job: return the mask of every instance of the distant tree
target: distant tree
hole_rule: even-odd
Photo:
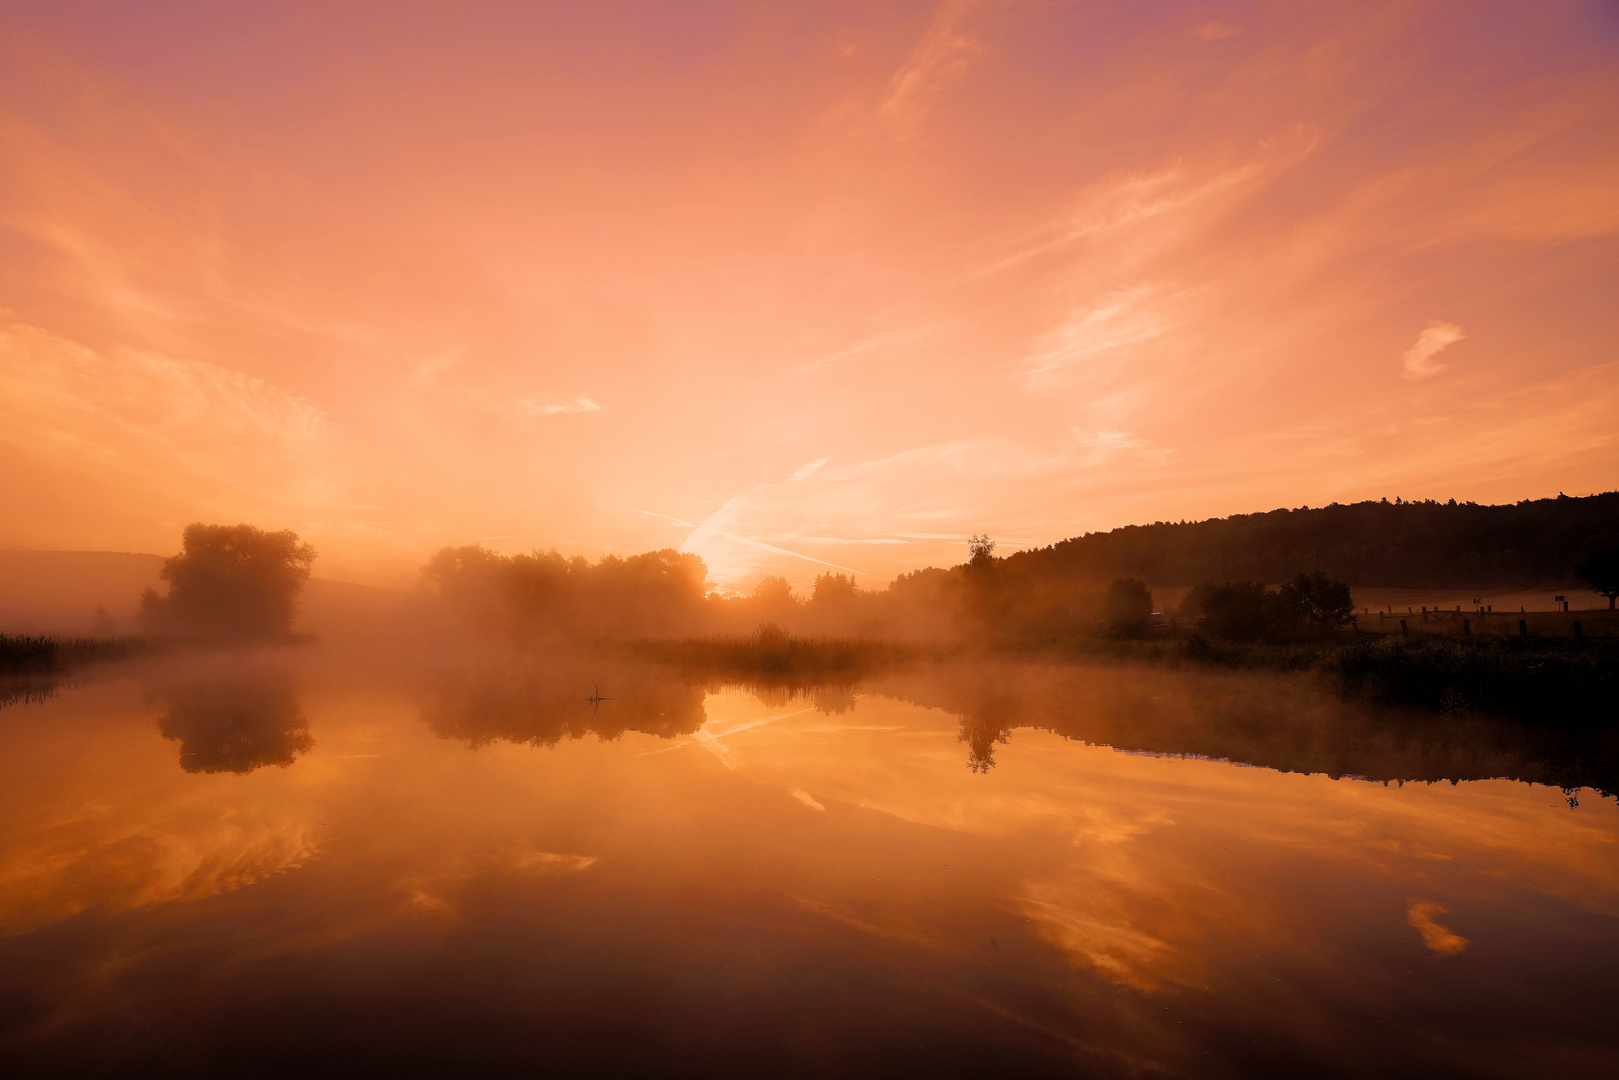
[[[1240,580],[1225,583],[1212,591],[1204,601],[1204,628],[1212,635],[1233,640],[1249,641],[1256,640],[1274,627],[1285,612],[1280,606],[1279,596],[1259,582]]]
[[[969,565],[976,567],[983,567],[993,564],[996,542],[987,535],[975,535],[970,538],[969,545],[970,558]]]
[[[1205,614],[1208,598],[1221,587],[1214,581],[1204,581],[1192,587],[1185,595],[1178,606],[1178,613],[1183,616],[1195,618]]]
[[[784,606],[795,601],[790,583],[785,578],[777,576],[767,576],[760,581],[753,591],[753,598],[768,606]]]
[[[1580,564],[1576,571],[1576,577],[1589,586],[1595,592],[1609,599],[1609,610],[1615,610],[1615,601],[1619,596],[1619,548],[1604,548],[1593,553]]]
[[[160,575],[170,586],[165,597],[148,588],[142,598],[140,615],[142,626],[150,632],[226,640],[274,639],[291,633],[297,595],[307,580],[317,552],[291,531],[269,532],[245,524],[233,526],[193,524],[184,529],[182,553],[165,561]]]
[[[1290,582],[1282,586],[1278,597],[1281,604],[1297,621],[1301,627],[1318,630],[1330,630],[1353,623],[1355,618],[1354,605],[1349,586],[1345,583],[1333,580],[1320,570],[1309,573],[1301,572]]]
[[[1122,578],[1114,581],[1109,585],[1104,598],[1104,616],[1108,626],[1114,633],[1130,636],[1140,635],[1145,629],[1152,613],[1152,594],[1146,583],[1134,578]]]
[[[839,606],[849,603],[855,598],[857,591],[854,575],[835,574],[831,572],[818,576],[815,580],[811,602],[817,606]]]

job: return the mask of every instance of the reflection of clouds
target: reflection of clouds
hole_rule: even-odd
[[[396,881],[396,888],[403,895],[406,908],[446,918],[458,918],[458,901],[461,893],[481,880],[495,876],[531,879],[580,873],[593,867],[599,861],[596,856],[552,852],[518,844],[475,855],[457,855],[438,865],[418,871]]]
[[[1465,949],[1469,943],[1468,939],[1461,937],[1437,921],[1435,916],[1449,913],[1449,909],[1433,901],[1413,899],[1408,903],[1406,916],[1408,924],[1419,933],[1425,946],[1431,951],[1443,956],[1453,955]]]
[[[131,814],[128,807],[89,807],[80,819],[55,822],[6,847],[0,870],[0,932],[13,933],[60,920],[97,905],[116,911],[201,899],[230,892],[304,865],[319,850],[318,828],[295,808],[246,808],[221,817],[184,804],[142,808]]]
[[[1619,904],[1619,868],[1610,857],[1616,838],[1610,823],[1547,817],[1544,806],[1507,781],[1478,781],[1461,788],[1408,784],[1402,788],[1181,757],[1154,757],[1089,746],[1025,727],[1016,730],[994,775],[967,781],[952,716],[867,693],[852,724],[831,726],[806,717],[750,725],[761,707],[737,692],[708,698],[714,727],[729,733],[728,766],[791,797],[880,815],[918,830],[909,837],[954,836],[953,846],[1000,860],[983,885],[1071,963],[1121,985],[1148,992],[1209,985],[1230,955],[1280,955],[1354,967],[1314,919],[1361,920],[1366,912],[1298,902],[1298,881],[1429,882],[1441,874],[1447,890],[1492,905],[1551,900],[1610,914]],[[898,917],[888,898],[826,900],[829,917],[885,935]],[[1436,919],[1444,910],[1419,900],[1407,915],[1430,949],[1453,952],[1467,944]],[[1202,685],[1197,679],[1157,674],[1156,694]],[[1101,694],[1129,671],[1089,671]],[[924,904],[934,883],[917,881],[905,904]],[[939,936],[927,921],[892,932]]]

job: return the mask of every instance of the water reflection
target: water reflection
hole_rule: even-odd
[[[281,670],[242,669],[208,674],[170,674],[149,685],[149,695],[167,703],[167,713],[158,723],[163,738],[180,742],[180,766],[188,773],[246,773],[267,766],[287,767],[315,745],[290,674]]]
[[[957,714],[970,770],[983,773],[995,766],[995,749],[1020,728],[1047,730],[1067,738],[1134,752],[1210,758],[1297,772],[1395,782],[1509,778],[1560,787],[1575,806],[1579,788],[1591,788],[1604,795],[1619,791],[1619,728],[1533,724],[1498,718],[1395,707],[1373,707],[1325,693],[1307,681],[1256,673],[1175,672],[1115,666],[1066,666],[1006,663],[922,668],[870,681],[862,689]]]
[[[853,710],[859,692],[855,682],[814,682],[802,679],[754,679],[740,683],[717,672],[672,667],[622,656],[556,652],[539,655],[512,652],[440,669],[426,679],[422,717],[438,737],[461,741],[474,748],[497,741],[536,746],[550,746],[591,735],[610,742],[631,731],[668,739],[695,734],[705,723],[704,699],[714,691],[737,684],[768,707],[783,707],[801,699],[821,713],[836,715]]]
[[[329,1075],[971,1075],[1060,1076],[1531,1075],[1552,1060],[1560,1076],[1611,1076],[1619,1060],[1610,1014],[1619,963],[1619,814],[1598,798],[1573,811],[1546,779],[1610,778],[1600,741],[1558,743],[1544,732],[1359,707],[1285,679],[1216,673],[1002,665],[919,668],[857,683],[731,682],[717,672],[671,671],[623,657],[495,657],[367,674],[309,661],[176,662],[135,685],[111,681],[0,716],[0,1073],[291,1075],[318,1064]],[[1461,781],[1387,787],[1346,777]],[[1541,785],[1466,780],[1470,774],[1539,778]],[[180,771],[171,737],[198,770]]]
[[[589,734],[611,741],[632,730],[666,739],[696,731],[705,720],[702,682],[649,666],[584,656],[553,655],[538,657],[511,656],[441,671],[430,680],[422,715],[435,735],[477,747],[496,741],[551,747],[563,740],[577,740]]]

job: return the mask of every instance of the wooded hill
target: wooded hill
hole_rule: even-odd
[[[1589,496],[1531,500],[1505,505],[1427,501],[1373,501],[1241,515],[1195,522],[1161,522],[1081,535],[1044,548],[1018,552],[1001,561],[1020,577],[1077,582],[1137,577],[1157,586],[1244,579],[1275,583],[1301,572],[1318,570],[1356,585],[1424,588],[1477,587],[1521,588],[1572,584],[1573,568],[1594,549],[1619,546],[1619,495],[1618,491]]]

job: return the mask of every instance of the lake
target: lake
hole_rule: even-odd
[[[415,657],[396,666],[312,648],[151,658],[0,710],[0,1065],[8,1075],[330,1075],[1529,1076],[1619,1076],[1619,821],[1612,736],[1359,704],[1282,676],[1121,666],[954,663],[826,684],[759,685],[610,658]]]

